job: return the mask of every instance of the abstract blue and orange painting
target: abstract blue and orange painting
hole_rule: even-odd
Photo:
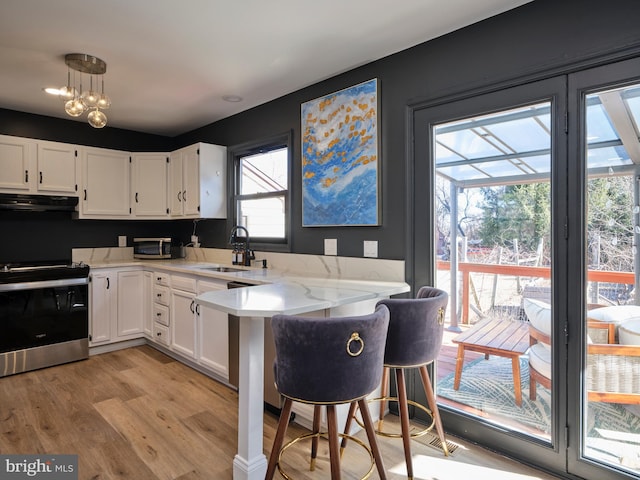
[[[301,107],[302,149],[302,180],[303,202],[302,208],[303,226],[362,226],[379,224],[378,169],[378,109],[377,78],[304,103]]]

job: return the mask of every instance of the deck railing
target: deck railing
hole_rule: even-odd
[[[505,275],[518,277],[541,278],[546,279],[550,278],[551,272],[550,268],[546,267],[537,267],[517,265],[491,264],[464,262],[458,262],[458,269],[462,276],[462,303],[461,320],[462,324],[467,324],[469,320],[470,273],[483,273],[497,275]],[[589,281],[605,283],[634,285],[635,281],[635,276],[633,272],[588,270],[587,277]],[[450,271],[450,262],[446,261],[438,261],[437,266],[438,270]]]

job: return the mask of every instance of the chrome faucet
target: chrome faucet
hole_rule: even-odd
[[[248,230],[243,226],[237,225],[232,228],[229,240],[229,244],[234,247],[234,252],[237,248],[240,251],[238,253],[241,257],[239,262],[234,254],[234,263],[249,266],[251,265],[251,260],[255,259],[254,252],[250,248],[250,239]],[[245,241],[238,241],[237,231],[242,229],[245,233]]]

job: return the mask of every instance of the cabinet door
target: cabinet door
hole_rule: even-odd
[[[91,333],[90,335],[91,345],[105,343],[111,341],[111,327],[112,319],[116,314],[117,308],[116,282],[117,276],[112,272],[91,272],[91,319],[90,323]]]
[[[51,142],[38,142],[37,165],[38,165],[37,190],[40,192],[50,192],[72,194],[77,195],[76,166],[76,162],[77,150],[75,146],[67,144]]]
[[[118,307],[116,332],[118,337],[134,336],[139,337],[143,330],[143,323],[145,308],[143,285],[143,272],[139,271],[118,272]]]
[[[180,151],[177,151],[170,154],[168,188],[167,192],[170,215],[172,216],[183,216],[183,193],[182,156]]]
[[[157,217],[167,217],[167,194],[168,166],[167,155],[162,153],[156,154],[141,154],[133,155],[132,160],[132,195],[131,193],[133,213],[138,217],[152,216]]]
[[[199,304],[197,307],[197,359],[199,363],[215,372],[226,381],[229,381],[229,342],[228,317],[227,313]],[[226,284],[203,281],[198,281],[198,293],[201,294],[208,291],[226,289]]]
[[[212,144],[200,143],[199,148],[200,152],[199,157],[199,195],[200,199],[199,214],[200,218],[227,218],[226,170],[227,152],[226,147]]]
[[[118,217],[130,217],[129,199],[130,191],[129,172],[130,160],[129,153],[99,149],[84,149],[82,163],[83,171],[83,188],[81,206],[83,216],[103,217],[107,216]]]
[[[194,304],[195,294],[178,290],[171,290],[171,322],[171,349],[190,358],[195,358],[195,309]]]
[[[31,177],[34,173],[30,171],[30,165],[31,151],[34,146],[25,139],[7,136],[0,136],[0,189],[19,192],[28,192]]]
[[[185,216],[198,217],[200,210],[200,181],[199,158],[199,149],[197,145],[185,148],[182,154],[183,170],[183,210]]]

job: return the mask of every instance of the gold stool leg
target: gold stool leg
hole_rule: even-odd
[[[428,373],[426,365],[424,365],[419,368],[423,385],[429,406],[431,410],[438,435],[442,444],[442,448],[445,456],[449,455],[448,447],[447,447],[445,435],[439,411],[431,382]]]
[[[372,453],[374,457],[379,476],[381,480],[386,480],[386,474],[381,454],[377,442],[376,435],[370,413],[368,407],[368,402],[364,399],[358,400],[360,410]]]
[[[351,402],[345,425],[344,434],[341,442],[340,455],[342,457],[347,444],[347,439],[350,432],[352,422],[355,416],[357,405],[356,401]]]

